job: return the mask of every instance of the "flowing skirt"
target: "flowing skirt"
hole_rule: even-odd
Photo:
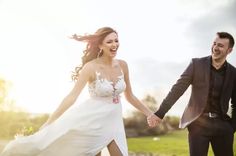
[[[69,156],[94,156],[97,154],[112,141],[114,140],[117,145],[124,156],[128,156],[128,153],[123,121],[122,116],[122,107],[120,103],[116,104],[112,103],[111,98],[94,97],[94,98],[89,99],[82,103],[76,104],[69,109],[60,117],[50,125],[46,127],[32,135],[15,139],[8,144],[6,146],[0,156]]]

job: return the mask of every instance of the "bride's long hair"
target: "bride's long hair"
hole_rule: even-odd
[[[76,81],[78,79],[80,71],[86,63],[94,59],[103,55],[103,52],[100,50],[99,45],[101,45],[105,37],[109,34],[113,32],[117,33],[115,30],[109,27],[101,27],[103,28],[99,28],[94,34],[89,35],[77,36],[76,34],[72,36],[72,38],[78,41],[88,42],[87,43],[86,48],[83,52],[84,54],[81,59],[82,59],[82,64],[79,66],[75,67],[74,72],[73,70],[72,77],[71,75],[72,80]]]

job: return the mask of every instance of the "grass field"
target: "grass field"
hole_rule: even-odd
[[[128,141],[128,145],[130,153],[140,153],[138,152],[147,153],[151,153],[155,154],[159,156],[187,156],[189,155],[188,150],[187,131],[177,131],[168,134],[156,137],[149,137],[129,138]],[[4,145],[9,141],[4,140],[0,140],[0,153]],[[210,147],[209,155],[207,156],[213,156],[213,154],[211,149]],[[235,137],[234,150],[236,150],[236,134]],[[107,155],[104,151],[103,156],[107,156]],[[143,153],[142,156],[146,156]],[[236,156],[236,153],[233,155]]]
[[[129,151],[136,152],[141,152],[154,153],[159,155],[157,156],[187,156],[189,155],[188,144],[187,135],[187,131],[183,130],[184,131],[178,131],[170,133],[166,135],[155,137],[146,137],[134,138],[130,138],[128,139],[128,143]],[[208,156],[213,156],[213,154],[211,148],[210,148]],[[236,134],[235,136],[234,151],[236,150]],[[233,155],[236,156],[236,153]]]

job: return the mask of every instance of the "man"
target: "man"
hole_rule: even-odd
[[[192,84],[191,96],[188,104],[182,116],[180,124],[180,128],[184,128],[187,127],[189,132],[188,136],[190,152],[190,156],[207,156],[209,144],[211,144],[215,156],[233,156],[233,143],[234,133],[236,130],[236,68],[226,61],[226,56],[232,52],[234,44],[234,39],[231,34],[224,32],[218,32],[212,46],[212,51],[211,56],[200,58],[194,58],[186,69],[163,101],[158,110],[152,115],[148,117],[148,124],[152,127],[156,126],[179,98],[187,89]],[[230,109],[232,113],[228,113]]]

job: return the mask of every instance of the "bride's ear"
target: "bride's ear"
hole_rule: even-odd
[[[100,50],[102,47],[102,43],[98,43],[97,45]]]

